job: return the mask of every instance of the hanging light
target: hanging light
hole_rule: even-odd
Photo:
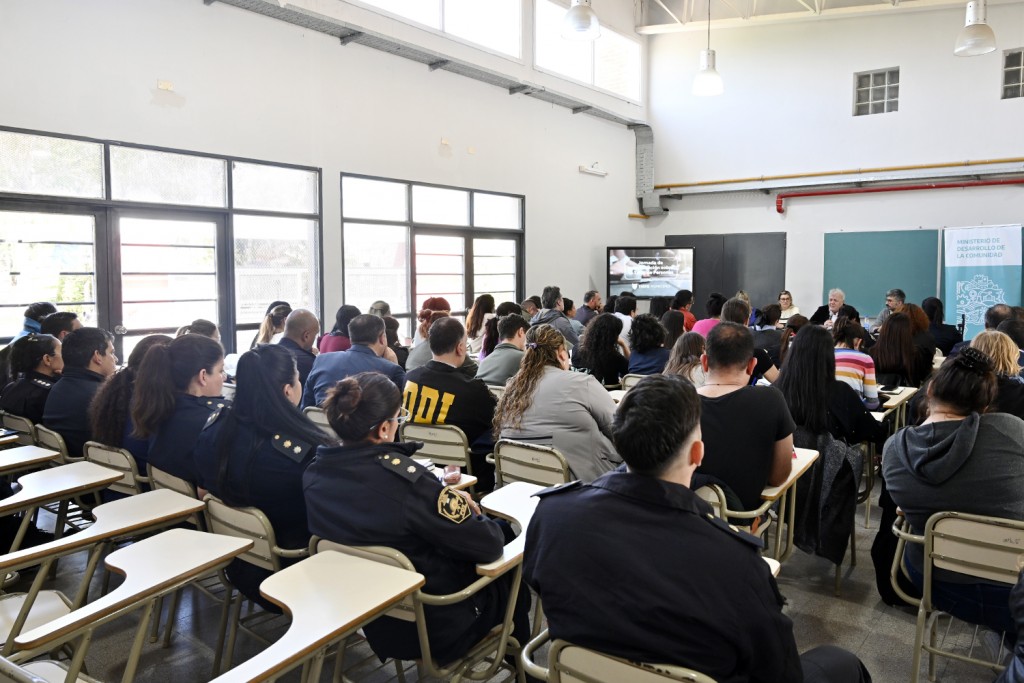
[[[600,36],[600,24],[597,16],[591,7],[591,0],[572,0],[571,6],[563,18],[561,35],[564,39],[582,41],[594,41]]]
[[[699,63],[700,69],[693,82],[692,93],[696,96],[714,96],[721,95],[724,91],[724,85],[721,77],[716,68],[716,53],[710,47],[711,9],[711,0],[708,0],[707,49],[701,50]]]
[[[965,26],[957,35],[954,50],[955,56],[975,56],[989,53],[996,49],[996,45],[994,31],[986,24],[986,0],[971,0],[967,5]]]

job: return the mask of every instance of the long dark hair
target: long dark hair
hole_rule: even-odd
[[[133,437],[146,438],[155,433],[159,428],[175,411],[176,394],[186,391],[192,379],[203,369],[212,374],[214,366],[223,358],[223,348],[218,342],[200,335],[189,334],[177,338],[165,346],[153,346],[146,354],[140,366],[131,403],[131,411],[134,428]]]
[[[500,341],[497,328],[499,320],[503,317],[512,314],[522,315],[522,309],[518,303],[512,302],[503,302],[497,306],[494,316],[484,325],[483,340],[483,358],[491,353]]]
[[[717,292],[712,292],[705,304],[705,310],[709,318],[721,317],[722,309],[727,300],[725,296]]]
[[[782,332],[780,343],[780,362],[784,361],[790,343],[793,338],[802,327],[809,323],[809,319],[803,315],[797,314],[789,318],[785,327]]]
[[[466,321],[466,333],[469,338],[474,339],[478,337],[484,324],[484,318],[486,314],[495,313],[495,304],[494,297],[489,294],[482,294],[476,298],[468,315]]]
[[[661,319],[664,314],[670,309],[673,297],[665,296],[657,296],[650,299],[649,313],[657,319]]]
[[[813,434],[821,434],[828,431],[828,394],[831,383],[835,381],[835,356],[832,335],[825,328],[815,325],[805,325],[797,334],[791,345],[774,386],[782,392],[789,406],[790,412],[796,424],[807,427]]]
[[[252,466],[258,440],[270,438],[272,434],[280,434],[315,445],[331,444],[331,439],[288,400],[283,391],[284,386],[291,385],[297,380],[298,374],[294,356],[287,348],[277,345],[264,345],[240,355],[235,376],[237,388],[234,401],[220,419],[223,423],[215,443],[215,450],[218,461],[218,490],[225,494],[224,498],[230,505],[232,497],[241,502],[249,498],[248,491],[236,491],[230,494],[228,470],[233,467],[249,470]],[[248,428],[248,444],[238,448],[240,425]],[[242,453],[242,460],[232,460],[232,452]],[[244,476],[241,481],[248,482],[252,477]]]
[[[664,345],[668,348],[672,348],[678,338],[685,333],[685,316],[678,310],[671,309],[662,314],[660,321],[667,334]]]
[[[330,334],[337,336],[349,337],[348,326],[353,319],[361,314],[360,310],[356,306],[350,305],[343,305],[337,310],[335,323]]]
[[[894,313],[883,324],[876,344],[867,352],[874,358],[877,373],[895,374],[900,375],[912,383],[919,382],[920,378],[915,377],[915,348],[914,350],[911,318],[902,313]]]
[[[583,338],[574,353],[574,363],[577,367],[593,369],[603,367],[611,355],[619,353],[617,342],[624,323],[612,313],[603,313],[594,317],[588,324]]]
[[[173,339],[166,335],[149,335],[138,342],[129,356],[127,365],[101,386],[90,405],[89,415],[93,439],[108,446],[119,447],[123,445],[126,425],[137,375],[140,366],[148,351],[155,346],[167,346]]]
[[[16,340],[11,344],[10,357],[10,366],[11,376],[15,378],[33,371],[39,366],[45,356],[53,356],[59,341],[52,335],[31,333]]]
[[[924,311],[932,325],[940,325],[944,324],[944,306],[941,300],[935,297],[927,297],[922,302],[921,307]]]
[[[372,430],[397,412],[401,404],[401,395],[392,381],[382,374],[374,372],[364,372],[338,381],[328,392],[323,405],[328,421],[333,429],[345,443],[356,443],[368,440]]]

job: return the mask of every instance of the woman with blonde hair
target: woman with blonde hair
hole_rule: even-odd
[[[618,466],[622,461],[611,442],[611,424],[616,405],[601,383],[592,375],[568,371],[569,365],[568,344],[562,334],[550,325],[544,324],[530,328],[526,336],[526,349],[519,372],[510,379],[495,412],[494,426],[497,437],[555,446],[565,457],[574,478],[589,482]]]
[[[253,341],[250,348],[255,348],[258,344],[275,343],[283,336],[285,320],[292,311],[291,305],[284,301],[274,301],[268,307],[265,316]]]
[[[1024,379],[1020,374],[1020,368],[1018,364],[1019,350],[1015,342],[1005,333],[992,330],[987,330],[978,334],[971,342],[970,346],[981,351],[991,358],[997,379],[997,391],[996,398],[990,409],[991,412],[1002,412],[1024,418]]]

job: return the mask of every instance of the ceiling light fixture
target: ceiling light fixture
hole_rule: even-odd
[[[721,95],[724,91],[724,85],[721,77],[716,68],[716,55],[714,50],[710,49],[711,11],[711,0],[708,0],[707,45],[707,49],[701,51],[699,64],[700,69],[694,80],[692,91],[695,96],[714,96]]]
[[[986,24],[986,0],[972,0],[967,4],[965,26],[957,35],[954,50],[955,56],[975,56],[989,53],[996,49],[996,45],[994,31]]]
[[[564,39],[580,41],[592,41],[600,37],[600,23],[596,14],[591,7],[591,0],[572,0],[571,6],[563,18],[561,35]]]

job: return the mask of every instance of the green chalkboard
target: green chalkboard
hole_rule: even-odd
[[[875,317],[884,306],[886,290],[900,287],[907,295],[907,301],[919,304],[926,297],[939,295],[939,230],[908,230],[904,231],[825,233],[824,238],[824,281],[822,302],[827,302],[829,290],[837,287],[845,292],[846,302],[858,309],[862,316]]]

